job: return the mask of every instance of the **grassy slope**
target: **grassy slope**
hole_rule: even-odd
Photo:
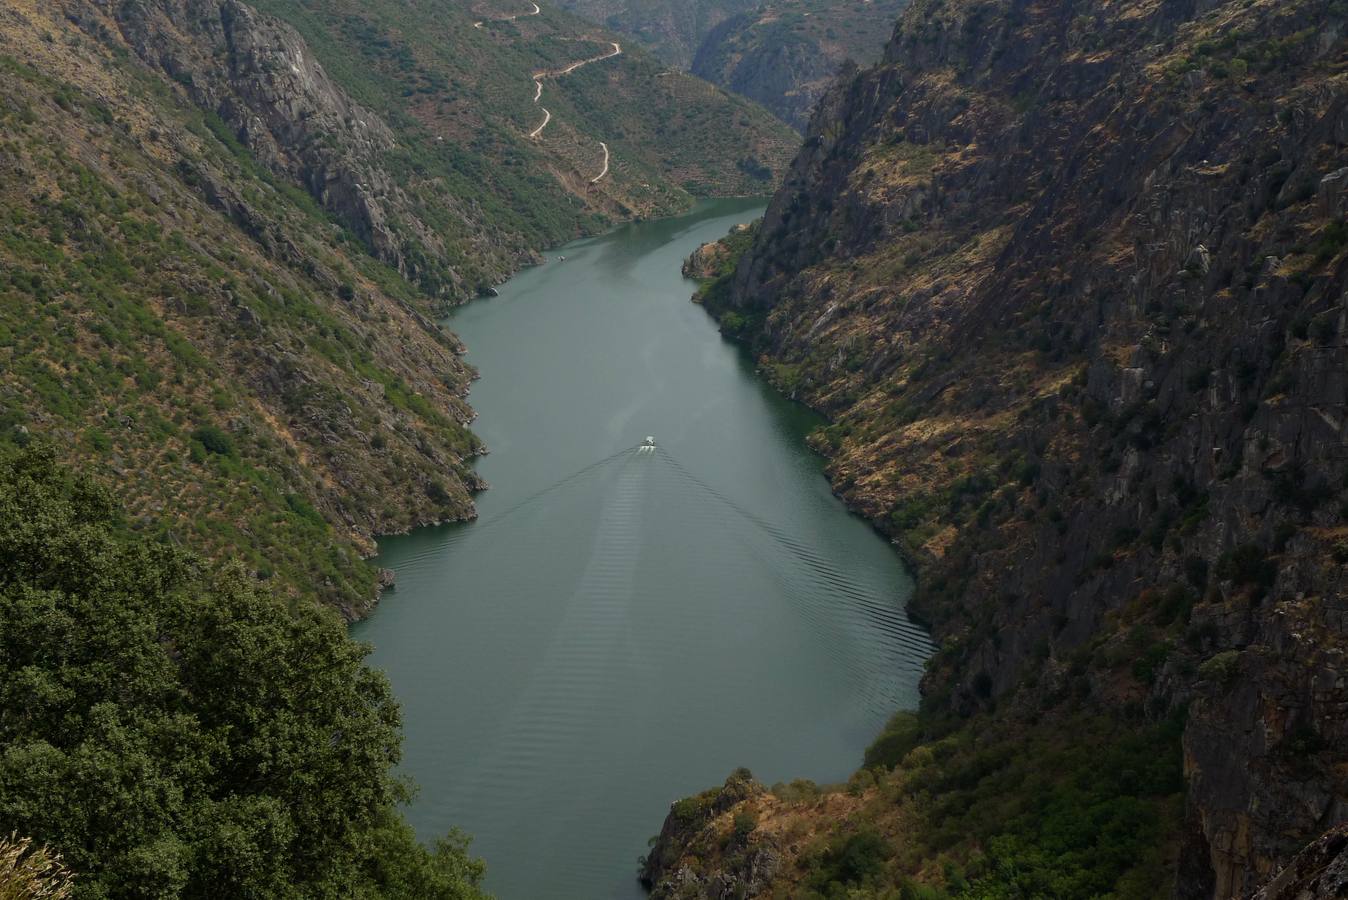
[[[2,31],[6,93],[0,100],[1,193],[0,224],[0,416],[8,439],[51,438],[65,457],[114,480],[140,526],[244,561],[263,579],[278,577],[286,590],[356,610],[373,595],[374,571],[359,558],[371,550],[370,533],[471,512],[465,461],[478,446],[463,424],[472,415],[461,398],[471,373],[455,356],[456,341],[411,312],[418,295],[322,215],[302,192],[271,180],[212,121],[135,65],[35,12],[23,27]],[[289,235],[288,250],[267,249],[206,203],[199,192],[203,177],[229,185],[276,234]],[[32,68],[14,61],[14,53],[37,64]]]
[[[630,43],[622,54],[546,83],[543,104],[554,116],[539,141],[526,137],[543,118],[533,99],[532,72],[558,69],[574,61],[607,52],[610,41],[623,39],[546,4],[541,15],[502,22],[501,17],[529,10],[528,3],[414,4],[395,0],[367,3],[344,0],[318,5],[297,0],[261,0],[257,5],[298,27],[332,74],[359,100],[402,128],[407,141],[419,146],[419,164],[428,171],[444,172],[463,183],[463,195],[490,209],[489,220],[503,228],[524,227],[554,243],[616,216],[665,214],[685,207],[691,195],[751,195],[768,189],[794,150],[795,139],[759,107],[682,74],[670,72]],[[611,175],[597,186],[589,184],[603,162],[599,141],[607,141],[613,154]],[[762,178],[752,163],[766,166],[772,174]]]

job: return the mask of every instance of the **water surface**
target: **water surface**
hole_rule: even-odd
[[[890,712],[916,704],[916,685],[929,644],[902,611],[912,585],[891,547],[832,497],[817,457],[802,442],[817,419],[764,386],[738,348],[724,342],[678,272],[691,249],[762,212],[756,201],[716,201],[682,218],[638,224],[563,248],[501,288],[501,296],[468,304],[450,321],[482,374],[472,393],[478,431],[492,452],[477,467],[493,488],[479,497],[480,521],[382,541],[379,563],[397,571],[398,587],[354,634],[374,645],[373,664],[387,672],[405,713],[405,768],[421,788],[408,817],[425,839],[462,826],[488,864],[488,887],[503,900],[600,900],[641,897],[635,865],[673,800],[721,782],[734,767],[747,766],[765,782],[803,777],[826,783],[847,778]],[[655,453],[632,449],[649,434],[659,443]]]

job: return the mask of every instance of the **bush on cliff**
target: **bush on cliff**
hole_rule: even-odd
[[[385,680],[363,664],[365,649],[350,641],[335,614],[308,607],[293,614],[237,569],[214,571],[185,551],[138,537],[126,526],[109,492],[59,467],[48,450],[28,448],[0,466],[0,821],[59,852],[76,876],[76,898],[209,896],[256,897],[476,897],[482,868],[467,857],[462,841],[443,841],[432,854],[420,845],[394,810],[407,791],[390,773],[400,754],[399,714]]]

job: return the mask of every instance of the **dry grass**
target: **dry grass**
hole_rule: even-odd
[[[41,846],[34,846],[32,839],[12,834],[6,838],[0,838],[0,900],[60,900],[71,896],[73,880],[71,873],[62,864],[58,855]]]

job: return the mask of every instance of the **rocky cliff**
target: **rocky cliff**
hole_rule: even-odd
[[[921,576],[913,607],[942,645],[927,674],[922,714],[871,748],[862,811],[845,821],[822,821],[801,805],[798,828],[824,836],[773,845],[782,857],[775,886],[826,872],[838,883],[985,895],[1020,872],[1090,877],[1080,891],[1146,897],[1145,882],[1181,897],[1242,897],[1326,828],[1348,820],[1348,661],[1345,657],[1348,473],[1345,362],[1348,147],[1347,8],[1336,2],[1126,2],[922,0],[907,11],[879,66],[847,76],[820,102],[803,149],[736,270],[704,294],[726,331],[750,344],[783,389],[826,413],[833,423],[815,437],[839,494],[896,539]],[[1147,835],[1132,864],[1104,864],[1110,849],[1016,811],[1059,797],[1065,781],[1075,786],[1053,809],[1114,810],[1147,796]],[[701,873],[725,857],[708,836],[655,850],[647,875],[660,896],[717,896]],[[1174,759],[1179,784],[1100,771],[1145,735],[1153,748],[1130,759]],[[1032,789],[1006,778],[1031,753],[1059,761],[1059,776]],[[872,836],[879,844],[870,870],[828,868]],[[968,816],[944,798],[973,803]]]
[[[846,61],[869,66],[880,58],[894,22],[907,0],[844,0],[840,2],[797,1],[762,5],[754,10],[731,16],[712,29],[699,45],[691,67],[692,73],[758,102],[798,130],[803,131],[816,104]]]
[[[463,297],[465,288],[442,238],[423,220],[423,212],[388,170],[386,159],[397,145],[393,132],[378,115],[354,102],[327,74],[295,29],[236,0],[143,0],[139,2],[107,4],[106,13],[96,5],[72,4],[68,14],[90,35],[126,45],[143,61],[180,85],[197,106],[218,115],[251,155],[276,176],[304,186],[322,205],[371,248],[377,257],[438,296]],[[447,202],[443,195],[419,201]],[[482,229],[485,223],[468,221],[467,226]]]
[[[1282,870],[1251,896],[1251,900],[1327,900],[1348,896],[1348,829],[1341,827],[1329,832],[1300,853]]]

